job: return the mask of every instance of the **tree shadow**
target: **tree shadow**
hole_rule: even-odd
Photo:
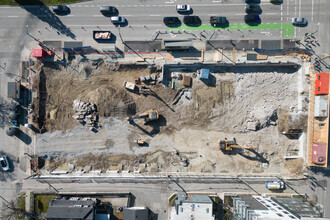
[[[62,22],[56,15],[56,14],[52,12],[49,8],[40,1],[38,0],[33,0],[35,1],[29,0],[28,1],[22,0],[16,0],[16,1],[20,6],[20,7],[36,17],[40,20],[44,22],[49,24],[50,27],[55,28],[58,32],[59,33],[65,35],[74,39],[76,38],[75,34],[72,33],[70,29],[65,26]],[[39,5],[37,6],[31,6],[33,5]]]

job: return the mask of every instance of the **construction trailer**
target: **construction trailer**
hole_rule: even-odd
[[[15,100],[19,100],[20,98],[20,87],[21,83],[17,81],[13,82],[8,82],[8,98],[11,98]]]
[[[316,118],[324,118],[328,117],[328,96],[326,95],[317,95],[319,96],[315,96],[314,116]]]

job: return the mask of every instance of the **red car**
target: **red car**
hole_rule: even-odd
[[[326,143],[313,143],[313,148],[312,161],[314,164],[323,165],[326,163],[326,147],[327,149]]]

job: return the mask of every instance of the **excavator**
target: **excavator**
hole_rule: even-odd
[[[141,114],[134,116],[132,116],[127,118],[128,121],[133,122],[135,118],[136,119],[141,119],[143,118],[145,122],[146,123],[159,119],[159,114],[157,110],[152,109],[150,110],[149,110]]]
[[[219,143],[219,150],[221,150],[227,152],[232,151],[233,148],[246,149],[255,149],[252,147],[246,147],[237,145],[235,138],[233,141],[228,141],[226,137],[225,140],[220,140]]]

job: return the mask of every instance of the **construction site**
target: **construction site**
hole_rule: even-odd
[[[193,61],[182,64],[173,61],[161,62],[151,65],[147,62],[133,63],[116,62],[108,56],[94,54],[87,56],[78,54],[66,60],[67,56],[63,56],[62,65],[57,62],[38,61],[34,65],[35,75],[33,79],[37,94],[34,99],[33,123],[41,132],[37,137],[35,153],[45,159],[45,166],[38,171],[43,175],[63,173],[95,174],[124,173],[188,172],[222,174],[277,174],[285,176],[299,176],[305,167],[308,153],[307,143],[308,139],[307,130],[310,93],[310,82],[313,75],[310,68],[307,55],[295,51],[274,53],[265,62],[242,62],[248,53],[241,51],[234,55],[242,61],[234,64],[228,63],[205,64]]]

